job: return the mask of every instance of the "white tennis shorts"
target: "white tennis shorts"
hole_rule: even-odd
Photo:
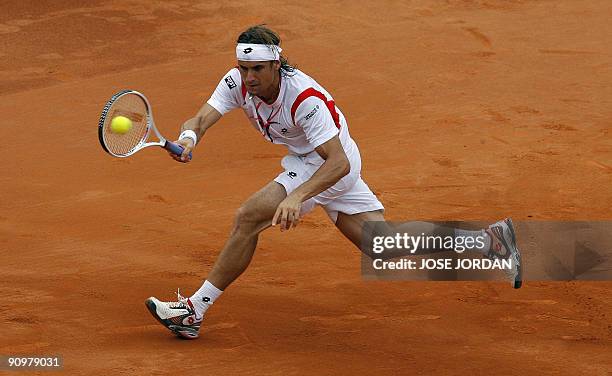
[[[300,217],[313,210],[316,204],[322,206],[332,221],[335,223],[340,212],[350,215],[369,211],[384,210],[384,207],[360,176],[361,165],[360,155],[357,150],[349,160],[352,170],[332,187],[309,199],[302,203]],[[306,181],[320,168],[322,160],[315,151],[305,156],[287,155],[282,159],[281,164],[285,171],[273,180],[284,186],[288,195]]]

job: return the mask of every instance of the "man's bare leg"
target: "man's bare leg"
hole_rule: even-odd
[[[364,222],[369,221],[382,222],[382,233],[386,236],[398,233],[406,233],[415,236],[423,234],[427,236],[432,235],[442,237],[450,236],[454,237],[457,231],[463,231],[427,222],[409,222],[393,227],[388,224],[383,223],[385,220],[382,211],[372,211],[349,215],[339,212],[336,223],[336,227],[363,252],[371,258],[387,259],[411,255],[409,254],[419,255],[442,251],[438,249],[418,249],[413,253],[409,253],[405,250],[389,250],[380,254],[374,254],[369,247],[362,248],[363,233]],[[509,259],[512,263],[512,269],[504,269],[514,288],[520,288],[522,284],[522,265],[520,253],[518,249],[511,219],[505,219],[490,226],[482,233],[488,237],[482,249],[473,249],[490,258],[499,259]]]
[[[259,233],[271,225],[272,219],[279,204],[287,196],[283,186],[273,181],[251,196],[238,210],[230,236],[220,253],[206,281],[191,297],[185,298],[179,295],[177,302],[164,302],[154,297],[147,299],[145,304],[151,313],[160,323],[179,336],[190,339],[198,338],[203,316],[206,311],[229,285],[242,274],[249,264],[253,256],[257,243]]]
[[[390,236],[396,233],[407,233],[416,236],[423,234],[426,236],[433,235],[442,237],[449,236],[454,236],[454,229],[434,224],[429,222],[415,221],[403,223],[399,226],[393,227],[389,224],[383,223],[385,220],[382,210],[378,210],[350,215],[339,212],[336,223],[336,227],[354,244],[363,251],[361,244],[363,237],[362,231],[365,222],[381,222],[381,226],[385,226],[379,235]],[[376,255],[365,253],[370,257],[382,258],[385,259],[409,255],[410,253],[405,250],[394,250],[390,249],[385,253]],[[441,251],[437,249],[429,249],[421,248],[411,254],[419,255]]]
[[[226,288],[246,270],[253,256],[257,244],[259,233],[271,226],[271,220],[279,204],[286,196],[285,188],[277,182],[272,181],[259,191],[254,194],[238,209],[232,230],[212,269],[207,278],[216,287],[222,291]]]

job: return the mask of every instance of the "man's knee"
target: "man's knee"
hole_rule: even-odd
[[[264,229],[267,222],[271,222],[271,218],[265,218],[255,205],[251,205],[248,201],[237,210],[235,217],[234,226],[234,232],[245,232],[254,234],[258,233]]]
[[[285,188],[278,183],[273,181],[259,191],[254,194],[245,202],[241,206],[236,213],[234,225],[234,231],[238,231],[256,234],[262,231],[270,225],[273,216],[279,203],[286,197]]]

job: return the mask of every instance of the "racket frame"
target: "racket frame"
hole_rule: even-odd
[[[177,147],[182,148],[167,141],[159,132],[155,125],[152,113],[152,109],[148,100],[145,95],[137,91],[127,89],[129,90],[123,90],[113,95],[105,105],[100,118],[98,128],[98,134],[101,145],[105,151],[115,157],[124,158],[132,155],[138,151],[151,146],[159,146],[167,150],[173,151],[170,144]],[[107,118],[109,112],[112,106],[118,99],[127,94],[133,94],[139,96],[144,101],[146,108],[146,130],[145,134],[137,145],[132,148],[127,154],[116,154],[110,151],[107,147],[104,132],[104,124]],[[152,141],[146,142],[151,134],[152,129],[159,141]],[[181,155],[176,153],[174,154]]]

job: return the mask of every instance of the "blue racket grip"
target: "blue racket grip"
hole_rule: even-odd
[[[172,142],[168,141],[167,140],[163,148],[178,156],[182,155],[184,148],[181,146]],[[192,154],[190,151],[188,158],[190,161],[192,158]]]

